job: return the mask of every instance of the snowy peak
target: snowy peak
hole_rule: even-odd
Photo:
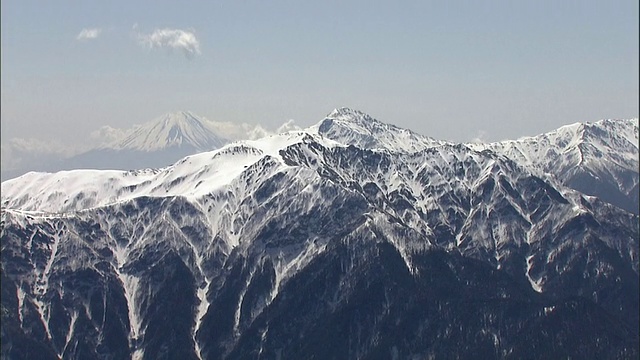
[[[628,155],[626,161],[616,161],[623,165],[630,165],[635,168],[638,161],[638,143],[639,139],[638,128],[638,119],[627,119],[625,120],[603,120],[593,123],[586,123],[581,125],[581,140],[592,145],[602,152],[609,154],[615,153]]]
[[[332,110],[327,116],[327,118],[334,119],[338,119],[351,122],[364,124],[368,123],[372,123],[383,124],[364,112],[346,107],[342,107]]]
[[[607,164],[611,163],[628,170],[637,171],[638,163],[638,119],[614,120],[609,119],[590,123],[577,123],[561,127],[550,132],[531,137],[524,137],[517,140],[510,140],[487,144],[469,144],[469,146],[477,150],[490,149],[509,157],[524,164],[539,167],[546,172],[558,172],[559,168],[569,169],[578,166],[588,167],[592,169],[609,166]]]
[[[222,146],[229,141],[216,134],[208,120],[197,116],[190,112],[181,111],[167,114],[136,128],[127,136],[123,139],[107,146],[107,148],[119,150],[125,150],[154,151],[174,147],[191,147],[201,151],[211,150]]]
[[[292,131],[255,140],[238,141],[209,152],[203,152],[185,157],[174,164],[160,169],[148,169],[132,171],[108,170],[81,170],[63,171],[51,174],[31,172],[15,179],[8,180],[2,183],[2,206],[11,209],[57,213],[79,211],[143,197],[184,197],[192,199],[199,199],[234,182],[241,174],[254,168],[264,166],[278,168],[285,165],[280,153],[293,144],[313,142],[322,140],[306,133]],[[328,148],[335,144],[326,140],[322,144]],[[257,177],[269,175],[269,171],[261,171]]]
[[[639,184],[638,169],[639,164],[638,131],[638,119],[614,120],[608,119],[590,123],[577,123],[561,127],[553,131],[535,136],[486,144],[467,144],[472,148],[479,151],[488,149],[505,156],[535,171],[550,174],[563,184],[585,194],[599,197],[603,200],[633,213],[638,214],[638,188]]]
[[[345,145],[352,145],[366,149],[385,149],[392,152],[416,152],[445,143],[393,125],[380,122],[369,115],[360,111],[343,107],[334,110],[325,117],[322,121],[307,130]]]
[[[528,141],[542,139],[547,139],[554,142],[556,146],[568,150],[575,148],[579,148],[581,144],[591,144],[605,150],[611,150],[636,153],[638,148],[638,119],[605,119],[590,123],[576,123],[564,126],[551,132],[533,137],[522,138],[516,141]]]

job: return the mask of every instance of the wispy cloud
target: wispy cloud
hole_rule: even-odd
[[[3,170],[9,170],[21,168],[27,168],[46,163],[48,161],[55,161],[75,154],[78,151],[67,144],[54,140],[47,141],[33,138],[12,138],[0,144],[0,168]]]
[[[260,125],[255,125],[244,123],[213,121],[207,120],[207,123],[215,133],[225,138],[233,141],[249,139],[251,140],[261,138],[273,134],[271,131],[267,130]]]
[[[152,48],[160,48],[181,50],[187,58],[191,59],[196,55],[200,54],[200,44],[193,30],[188,30],[164,28],[165,29],[155,29],[151,34],[145,34],[139,33],[137,36],[140,44]],[[138,28],[134,25],[134,30]]]
[[[89,138],[91,139],[92,143],[97,145],[98,147],[111,145],[110,144],[119,142],[136,129],[135,127],[128,129],[116,128],[106,125],[90,133]]]
[[[299,130],[301,130],[301,127],[295,124],[295,120],[294,119],[290,119],[277,128],[276,132],[278,133],[282,133],[290,131]]]
[[[479,130],[477,134],[474,138],[471,139],[471,143],[485,143],[486,141],[485,139],[486,137],[487,132],[483,130]]]
[[[294,130],[302,130],[300,126],[296,125],[293,119],[289,120],[277,127],[275,131],[266,128],[259,124],[254,124],[214,121],[206,119],[206,122],[215,133],[225,138],[233,141],[240,140],[253,140],[262,138],[268,136]]]
[[[81,41],[85,41],[95,39],[101,34],[102,30],[99,28],[85,28],[80,31],[80,32],[76,37],[77,40]]]

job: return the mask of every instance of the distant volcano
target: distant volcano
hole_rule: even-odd
[[[190,112],[180,111],[181,112],[168,113],[134,129],[128,136],[104,147],[105,149],[122,150],[152,151],[165,150],[171,148],[189,148],[195,150],[196,152],[214,150],[226,144],[229,141],[218,135],[213,129],[210,122]]]
[[[190,112],[182,111],[173,113],[168,113],[142,125],[133,128],[122,138],[71,157],[55,161],[43,161],[28,168],[3,171],[2,180],[10,179],[21,175],[29,171],[37,171],[54,172],[62,170],[89,169],[134,170],[148,168],[158,168],[168,166],[186,156],[200,152],[218,149],[229,141],[215,132],[211,122]]]

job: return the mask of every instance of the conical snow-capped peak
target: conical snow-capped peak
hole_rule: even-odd
[[[205,151],[221,147],[229,141],[215,133],[211,123],[207,120],[187,111],[180,111],[163,115],[151,121],[133,129],[130,134],[123,139],[107,146],[107,148],[121,150],[126,149],[130,150],[149,151],[154,151],[172,147],[192,147],[197,150]]]
[[[307,130],[345,145],[353,145],[368,149],[385,149],[392,152],[415,152],[445,143],[396,126],[379,121],[364,112],[345,107],[334,109],[321,121]]]

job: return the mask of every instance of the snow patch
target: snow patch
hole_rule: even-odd
[[[275,278],[275,283],[270,295],[270,299],[266,302],[269,304],[273,301],[279,292],[281,286],[292,276],[308,265],[316,256],[322,253],[326,250],[327,244],[323,243],[316,239],[317,240],[309,240],[306,245],[305,249],[293,257],[292,254],[280,253],[274,262]]]
[[[33,300],[34,304],[41,320],[45,329],[46,335],[47,333],[47,337],[51,342],[52,338],[51,332],[49,326],[49,315],[48,317],[49,310],[48,306],[41,300],[37,298]]]
[[[79,312],[75,311],[71,314],[70,326],[69,324],[69,330],[65,339],[65,344],[62,351],[58,356],[62,357],[66,350],[73,336],[76,322],[78,317],[78,313]]]
[[[531,276],[530,272],[533,265],[533,261],[534,255],[530,255],[526,257],[527,269],[525,274],[532,287],[536,292],[540,293],[544,290],[543,289],[541,285],[542,279],[534,280]]]
[[[21,328],[23,324],[23,310],[25,295],[26,295],[23,289],[22,288],[22,284],[19,284],[17,288],[18,311],[18,317]]]
[[[141,337],[143,331],[142,326],[142,320],[139,315],[138,292],[140,279],[136,276],[118,273],[118,275],[123,284],[124,294],[127,301],[128,309],[128,315],[130,327],[129,340],[131,349],[133,349],[133,359],[139,351],[140,359],[142,356],[142,349],[138,348]]]
[[[197,289],[197,296],[199,300],[198,310],[196,317],[196,322],[193,333],[193,340],[194,340],[196,356],[201,360],[202,360],[202,350],[197,340],[196,336],[197,332],[200,328],[204,317],[205,316],[210,304],[206,297],[211,282],[207,280],[205,287]]]

